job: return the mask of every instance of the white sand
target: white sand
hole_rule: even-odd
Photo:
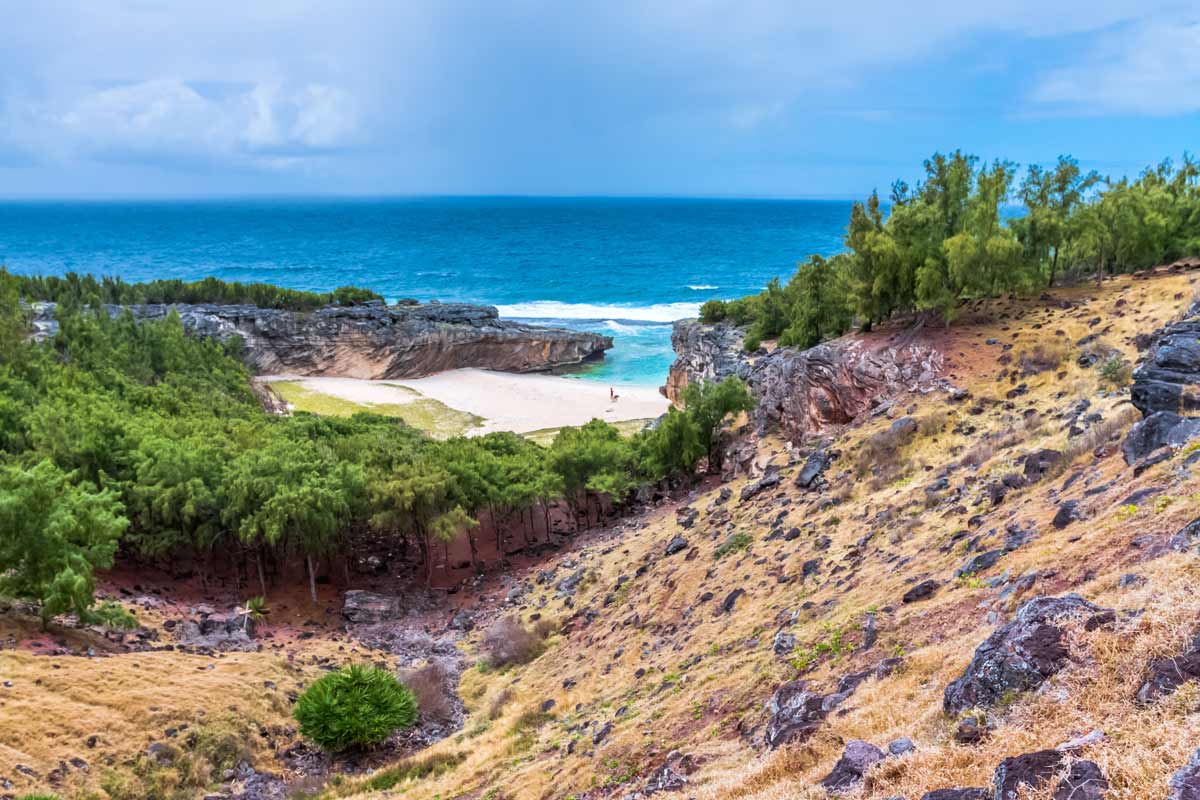
[[[583,425],[595,417],[610,422],[654,418],[665,412],[670,403],[653,387],[614,387],[619,399],[609,400],[609,385],[600,382],[551,375],[502,373],[476,369],[459,369],[417,379],[398,379],[378,381],[343,378],[275,376],[269,379],[293,379],[308,390],[324,393],[357,403],[378,404],[410,402],[418,396],[399,387],[406,387],[455,409],[475,414],[485,420],[483,426],[471,432],[477,434],[499,431],[527,432],[541,429]]]

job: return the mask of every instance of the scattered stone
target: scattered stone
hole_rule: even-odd
[[[664,791],[678,791],[683,789],[688,782],[688,777],[696,770],[697,766],[692,756],[683,754],[678,751],[670,751],[664,763],[653,772],[642,790],[642,795],[650,795]]]
[[[796,645],[796,636],[782,630],[776,633],[773,642],[773,651],[777,656],[784,657],[791,654]]]
[[[988,728],[978,717],[969,716],[959,720],[954,733],[954,738],[957,743],[967,745],[973,745],[982,741],[988,734]]]
[[[691,507],[682,507],[676,511],[676,520],[680,527],[686,529],[690,529],[698,519],[699,511]]]
[[[740,501],[744,503],[764,491],[779,485],[781,478],[777,472],[770,472],[758,480],[750,483],[743,487],[740,496]]]
[[[907,591],[902,597],[902,601],[905,605],[932,597],[940,586],[936,580],[930,579],[921,582]]]
[[[174,747],[160,742],[152,742],[147,749],[147,755],[153,763],[160,765],[168,764],[173,762],[177,756],[177,752]]]
[[[721,608],[722,613],[728,614],[732,612],[738,599],[745,594],[745,591],[739,587],[728,594],[722,603]]]
[[[1200,800],[1200,749],[1196,749],[1192,754],[1187,764],[1175,772],[1169,783],[1169,791],[1166,800]]]
[[[1046,783],[1059,771],[1064,759],[1064,754],[1056,750],[1041,750],[1004,759],[996,769],[993,776],[995,791],[995,800],[1018,800],[1022,785],[1037,790]]]
[[[1028,483],[1033,483],[1041,480],[1063,458],[1063,452],[1049,449],[1040,449],[1025,456],[1023,464],[1024,477]]]
[[[1053,527],[1060,530],[1066,527],[1073,522],[1082,519],[1082,513],[1079,509],[1079,503],[1075,500],[1068,500],[1061,503],[1052,522]]]
[[[906,737],[902,737],[889,742],[887,746],[888,752],[893,756],[898,757],[909,753],[915,751],[915,746],[911,739]]]
[[[664,553],[667,557],[678,553],[688,548],[688,543],[686,539],[681,536],[674,536],[666,546]]]
[[[861,740],[852,740],[846,744],[843,754],[828,775],[820,783],[829,791],[839,791],[851,788],[861,783],[866,773],[872,765],[885,759],[886,755],[880,749],[869,743]]]
[[[1095,762],[1087,760],[1080,760],[1072,763],[1067,775],[1060,781],[1053,794],[1051,800],[1103,800],[1109,788],[1109,784],[1100,767]]]
[[[783,685],[773,694],[768,706],[770,716],[765,730],[764,741],[769,748],[774,749],[789,743],[806,739],[815,731],[830,709],[824,704],[825,696],[807,690],[805,681],[793,681]]]
[[[921,800],[993,800],[993,794],[991,790],[984,788],[948,788],[931,791],[922,796]]]
[[[956,578],[968,577],[985,570],[996,564],[1005,553],[1004,549],[998,549],[978,554],[967,560],[955,573]]]
[[[610,721],[604,724],[600,729],[595,732],[592,738],[592,742],[594,746],[598,746],[600,744],[606,739],[613,729],[613,723]]]
[[[1103,742],[1106,738],[1106,734],[1102,731],[1097,729],[1078,737],[1069,740],[1058,745],[1055,749],[1061,752],[1070,752],[1088,747]]]
[[[1139,703],[1148,704],[1173,693],[1183,684],[1192,680],[1200,679],[1200,634],[1193,641],[1189,650],[1178,656],[1154,661],[1149,665],[1147,677],[1136,694],[1136,698]]]
[[[1061,629],[1053,623],[1069,617],[1083,617],[1088,631],[1115,620],[1114,611],[1094,605],[1074,593],[1058,597],[1044,596],[1031,599],[1018,610],[1013,620],[996,631],[976,650],[972,660],[962,675],[947,687],[944,694],[944,710],[953,716],[973,707],[992,706],[1008,693],[1032,690],[1061,669],[1068,656]]]
[[[797,487],[804,488],[811,488],[827,467],[831,459],[829,453],[824,450],[818,450],[809,455],[794,482]]]

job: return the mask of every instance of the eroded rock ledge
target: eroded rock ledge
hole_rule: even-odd
[[[471,367],[513,372],[534,372],[578,364],[601,356],[613,343],[611,337],[556,328],[549,328],[501,320],[495,307],[460,304],[421,304],[388,306],[380,302],[348,307],[330,306],[311,312],[292,312],[245,305],[140,305],[127,307],[136,319],[164,319],[173,308],[189,333],[224,340],[239,337],[244,341],[246,362],[255,373],[378,379],[418,377],[452,369]],[[34,336],[52,336],[57,329],[52,302],[34,306]],[[105,306],[110,315],[118,315],[125,307]]]
[[[758,403],[755,414],[759,428],[778,427],[794,441],[832,426],[846,424],[901,392],[949,388],[939,377],[944,367],[943,354],[917,340],[896,346],[879,339],[847,336],[804,350],[782,347],[762,356],[743,352],[744,332],[727,323],[708,325],[695,320],[676,321],[671,338],[676,355],[664,390],[669,400],[677,402],[686,386],[695,382],[718,381],[734,374],[746,382]]]

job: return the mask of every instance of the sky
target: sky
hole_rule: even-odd
[[[922,158],[958,147],[987,159],[1002,157],[1024,164],[1047,163],[1066,153],[1106,175],[1136,174],[1146,164],[1200,149],[1200,4],[1147,0],[858,0],[850,2],[795,0],[247,0],[0,0],[0,197],[57,197],[396,194],[665,195],[849,198],[918,177]]]

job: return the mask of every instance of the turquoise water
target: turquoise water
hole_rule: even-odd
[[[504,317],[607,333],[616,341],[604,362],[580,376],[615,384],[660,385],[671,361],[670,321],[695,315],[701,302],[711,298],[732,298],[759,291],[772,276],[787,277],[807,254],[839,251],[850,204],[838,201],[556,198],[416,198],[410,199],[250,200],[0,203],[0,263],[20,273],[119,275],[129,282],[161,278],[197,279],[209,275],[233,281],[262,281],[304,290],[328,290],[347,283],[372,288],[391,300],[403,297],[496,304]]]

